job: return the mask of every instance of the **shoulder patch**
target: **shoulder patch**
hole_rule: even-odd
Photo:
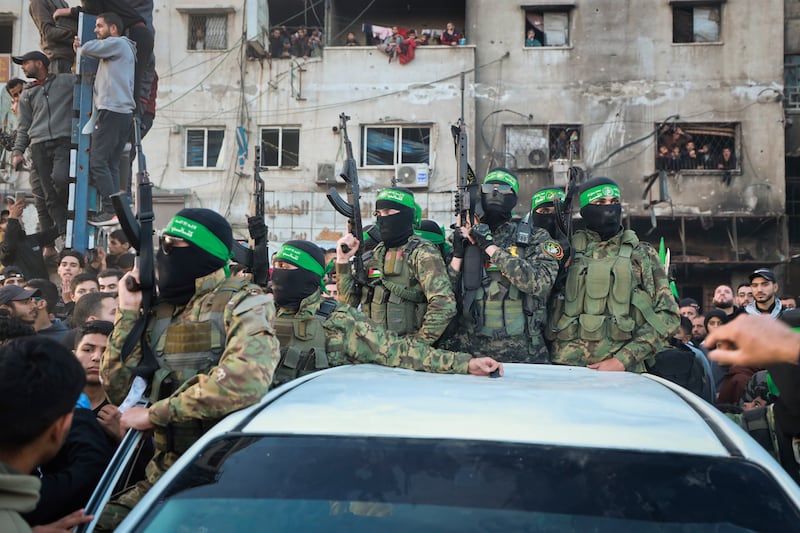
[[[552,257],[557,260],[563,259],[564,255],[564,251],[561,245],[555,240],[550,239],[545,241],[541,245],[542,251],[546,254]]]

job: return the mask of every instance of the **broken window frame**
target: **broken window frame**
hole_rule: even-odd
[[[672,39],[673,44],[718,44],[722,42],[722,21],[723,11],[722,6],[726,0],[699,1],[695,0],[674,0],[670,2],[673,22]],[[709,30],[697,28],[698,22],[702,22],[712,28],[711,24],[716,23],[716,35],[710,34],[707,38],[702,35]],[[704,20],[701,16],[703,10],[708,10],[709,14]]]
[[[578,138],[576,146],[577,150],[573,162],[581,161],[582,147],[582,124],[576,124],[560,123],[548,125],[527,125],[509,124],[504,127],[504,166],[509,169],[522,170],[539,170],[548,168],[556,161],[569,161],[569,142],[570,136],[573,131],[577,132]],[[539,129],[539,142],[531,144],[528,156],[524,158],[518,158],[513,151],[516,147],[509,145],[514,143],[513,136],[524,137],[523,130],[528,130],[532,133]],[[535,150],[540,150],[544,152],[544,159],[538,165],[531,161],[531,153]],[[567,145],[562,149],[555,144],[561,131],[565,131],[567,135]]]
[[[678,172],[692,174],[707,174],[720,175],[726,172],[730,172],[734,174],[740,174],[742,169],[741,160],[742,151],[741,140],[741,122],[701,122],[693,123],[680,122],[667,125],[674,131],[678,128],[691,137],[691,141],[695,143],[695,149],[702,149],[704,144],[708,144],[711,151],[709,168],[698,168],[684,167],[685,163],[681,163],[677,168],[673,167],[663,168],[659,161],[659,151],[662,144],[662,132],[658,131],[659,124],[654,124],[656,139],[654,153],[654,170],[666,170],[670,172]],[[735,158],[736,166],[730,169],[718,169],[717,165],[722,155],[722,150],[725,146],[731,148],[732,154]],[[699,164],[701,161],[701,154],[697,154]],[[685,157],[683,148],[680,157]]]
[[[295,168],[299,167],[300,151],[300,126],[262,126],[259,133],[259,137],[261,141],[261,159],[260,168],[265,169],[270,167],[275,168]],[[276,134],[277,138],[277,145],[264,136],[271,133]],[[290,151],[293,147],[297,152]],[[292,146],[287,146],[287,144],[292,144]]]
[[[572,46],[571,37],[571,26],[573,19],[574,4],[555,4],[527,5],[521,6],[524,12],[524,31],[522,39],[523,46],[530,28],[534,30],[537,40],[541,43],[542,47],[525,47],[526,50],[534,50],[544,48],[568,48]],[[564,35],[557,37],[560,28]],[[567,18],[562,23],[557,22],[562,18]],[[541,16],[541,24],[535,19]]]
[[[365,168],[392,168],[400,164],[430,164],[434,130],[433,125],[429,123],[416,123],[401,125],[379,124],[361,125],[361,166]],[[388,162],[389,144],[388,135],[383,134],[383,150],[370,150],[371,132],[377,132],[377,130],[392,130],[391,149],[391,162]],[[404,135],[405,130],[412,132],[417,129],[421,135],[419,141]],[[426,146],[427,150],[413,150],[415,144]],[[377,147],[376,143],[373,141],[372,147]],[[426,135],[423,130],[428,130]],[[378,142],[382,139],[374,139]]]
[[[221,169],[220,163],[222,158],[225,142],[225,129],[221,127],[194,127],[185,129],[184,164],[184,168],[189,169]],[[199,139],[191,139],[192,133],[203,132],[202,147],[202,165],[193,164],[192,157],[196,158],[197,154],[190,154],[190,150],[199,148]],[[216,153],[214,164],[210,165],[210,157],[214,157],[214,153]],[[219,137],[218,143],[215,137]],[[212,135],[215,139],[211,139]]]

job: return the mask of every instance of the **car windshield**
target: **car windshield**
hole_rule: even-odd
[[[672,532],[795,531],[800,519],[797,510],[763,469],[740,459],[506,443],[447,440],[306,436],[250,436],[235,434],[213,441],[169,486],[138,526],[138,531],[225,532],[255,531],[384,532],[450,531],[455,532],[515,531]]]

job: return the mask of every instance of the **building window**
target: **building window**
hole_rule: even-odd
[[[367,166],[392,166],[403,163],[430,163],[430,149],[431,127],[423,126],[362,126],[362,165]]]
[[[569,46],[570,12],[570,7],[525,7],[525,33],[524,38],[526,47],[537,47],[542,46],[546,47]]]
[[[0,54],[8,54],[12,53],[13,43],[13,29],[14,23],[10,20],[0,20]]]
[[[563,160],[580,160],[582,151],[580,142],[581,136],[581,126],[573,124],[563,124],[546,126],[507,126],[505,132],[505,167],[512,169],[547,169],[552,161]]]
[[[698,43],[719,42],[721,33],[721,4],[717,3],[700,4],[694,3],[688,5],[681,3],[673,3],[672,9],[673,17],[673,43]]]
[[[219,157],[222,151],[224,136],[224,129],[197,128],[186,130],[186,157],[185,166],[193,168],[219,168]]]
[[[737,171],[741,169],[739,158],[739,125],[735,123],[677,123],[665,125],[657,132],[658,140],[655,156],[655,166],[656,170],[681,171]]]
[[[219,14],[189,14],[188,42],[188,50],[223,50],[227,49],[227,38],[228,16],[224,13]]]
[[[300,130],[296,128],[271,127],[261,129],[261,140],[262,144],[261,155],[261,167],[295,167],[299,166],[299,134]]]
[[[784,107],[788,110],[800,110],[800,55],[786,55],[784,59]]]

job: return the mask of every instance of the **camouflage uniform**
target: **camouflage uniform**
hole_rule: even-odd
[[[217,363],[206,373],[197,373],[178,385],[178,389],[169,396],[154,402],[149,409],[149,417],[154,426],[156,453],[146,469],[146,479],[129,488],[105,508],[98,527],[102,529],[112,529],[176,460],[184,450],[174,448],[170,445],[174,428],[184,427],[183,441],[190,445],[192,438],[186,436],[185,426],[195,426],[194,440],[226,415],[256,403],[267,393],[279,356],[279,346],[271,324],[275,314],[271,295],[266,295],[259,286],[248,284],[231,294],[222,314],[222,320],[225,330],[224,349]],[[128,310],[118,310],[114,330],[101,362],[100,374],[105,391],[113,404],[119,405],[128,393],[133,377],[132,370],[142,361],[141,348],[137,345],[125,361],[120,360],[121,349],[140,313]],[[188,333],[193,326],[208,322],[208,314],[218,292],[227,282],[223,268],[196,280],[195,294],[185,306],[173,307],[169,327]],[[182,338],[171,339],[167,329],[163,346],[160,341],[154,350],[159,360],[164,347],[187,348],[198,351],[210,349],[214,332],[206,336],[189,334]],[[154,320],[150,320],[148,331],[152,336]]]
[[[354,280],[349,264],[336,264],[338,300],[355,307],[361,304],[363,312],[382,327],[399,335],[410,335],[414,333],[417,339],[427,344],[432,344],[440,338],[456,312],[456,302],[444,262],[438,248],[430,242],[413,235],[404,245],[387,250],[384,243],[379,243],[373,251],[364,255],[364,267],[370,278],[370,286],[362,288],[361,302],[353,293]],[[386,310],[388,304],[409,306],[412,317],[405,320],[394,319]],[[406,275],[409,284],[395,281],[394,271]]]
[[[487,268],[481,299],[474,302],[472,308],[458,317],[459,323],[455,334],[441,343],[442,348],[467,351],[475,357],[489,356],[502,362],[547,363],[549,355],[543,334],[547,319],[547,301],[559,270],[559,262],[563,257],[563,248],[541,228],[531,227],[530,243],[525,247],[517,247],[517,224],[509,220],[492,232],[493,242],[500,250],[495,251]],[[516,291],[522,304],[514,307],[513,316],[504,316],[507,322],[515,321],[518,325],[510,334],[505,331],[488,332],[480,321],[488,300],[502,300]],[[453,285],[461,292],[461,273],[449,268]],[[500,285],[497,294],[489,294],[492,290],[489,282],[492,277],[500,277]],[[511,310],[511,303],[505,300],[502,305]],[[463,293],[458,298],[463,302]]]
[[[471,356],[466,353],[457,353],[433,348],[413,336],[399,337],[367,319],[365,315],[354,308],[342,303],[335,304],[335,309],[322,319],[315,318],[322,302],[320,292],[316,291],[302,301],[296,313],[291,309],[277,308],[277,323],[286,318],[292,322],[294,331],[310,329],[309,323],[320,319],[324,336],[324,354],[317,351],[309,367],[303,368],[292,365],[294,374],[291,378],[324,368],[357,363],[372,363],[381,365],[429,372],[466,374]],[[282,352],[290,348],[291,341],[285,342],[282,336]],[[283,369],[286,356],[284,352],[279,371]]]
[[[680,324],[677,304],[670,290],[668,276],[655,251],[649,244],[640,242],[633,231],[625,230],[603,242],[595,231],[583,230],[575,233],[572,241],[575,254],[567,273],[567,280],[562,293],[557,296],[549,334],[554,335],[552,363],[584,367],[614,357],[622,362],[626,371],[643,372],[656,353],[669,348],[669,340]],[[628,269],[631,276],[628,294],[616,294],[623,283],[611,280],[623,280]],[[623,249],[630,250],[630,268],[625,267]],[[571,315],[564,302],[571,300],[578,302]],[[613,313],[613,307],[626,306],[622,313]]]

